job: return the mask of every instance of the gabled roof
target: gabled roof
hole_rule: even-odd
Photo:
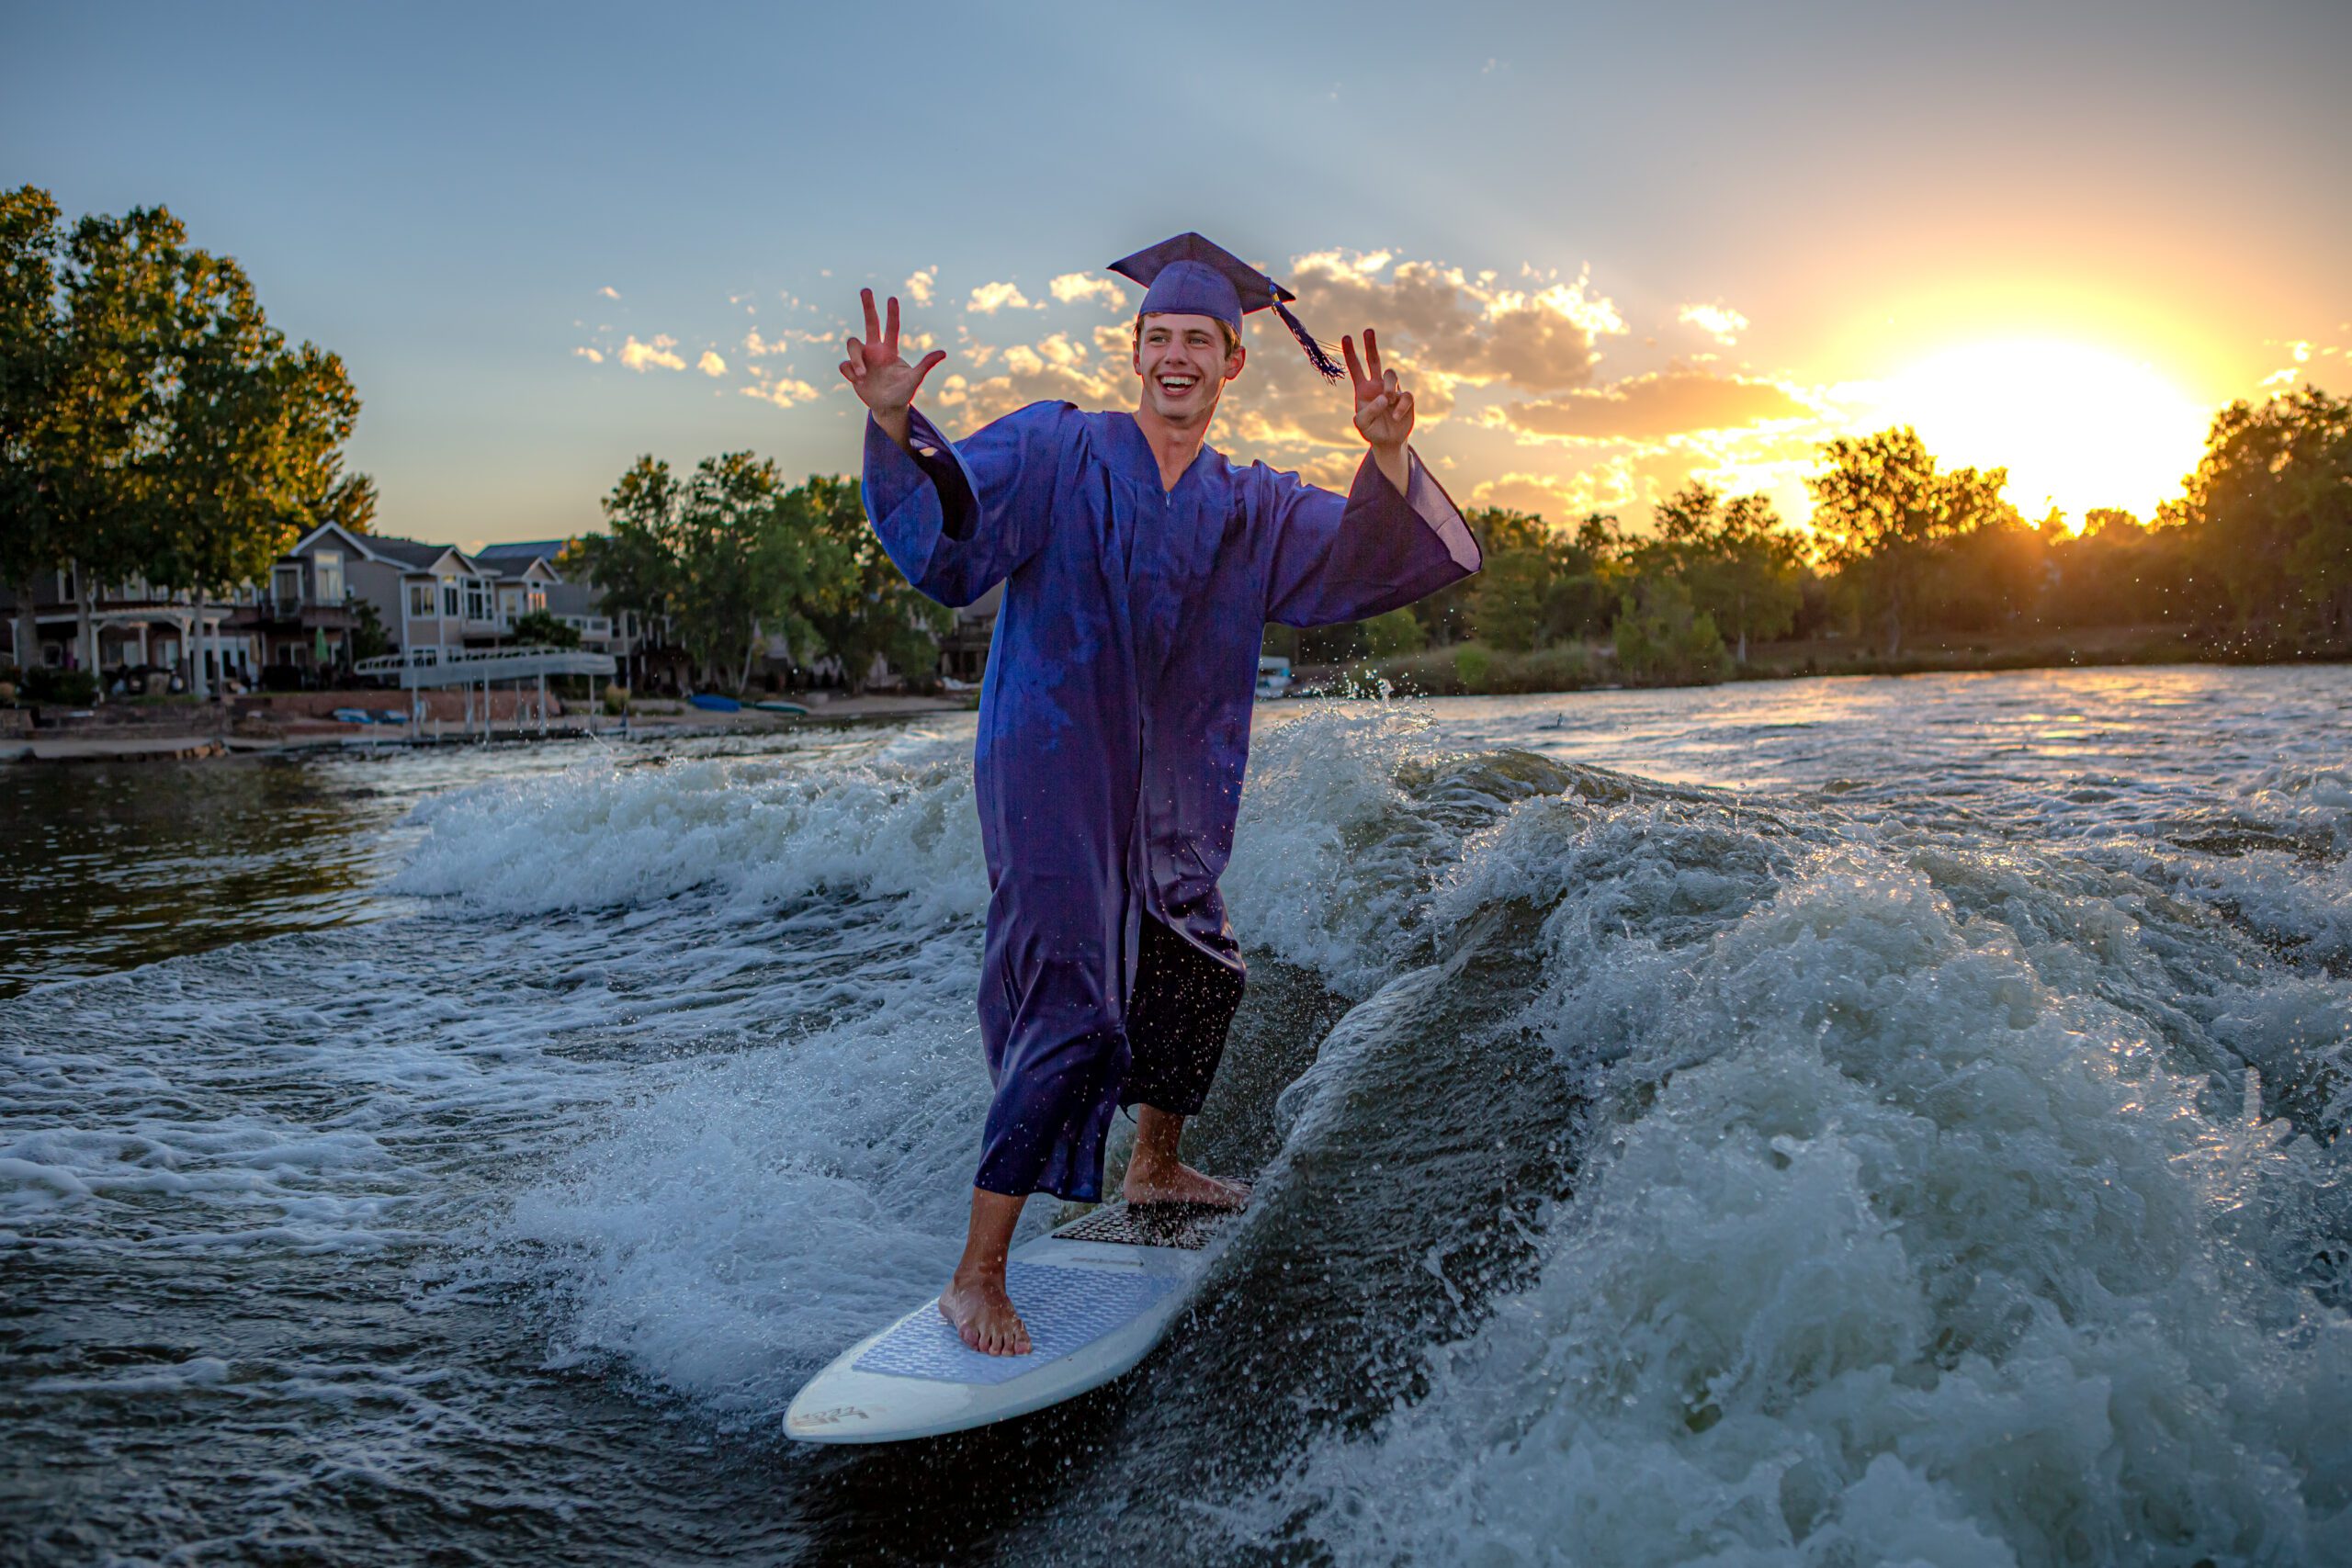
[[[541,541],[494,544],[475,552],[474,558],[489,570],[506,579],[536,578],[545,582],[561,582],[564,579],[555,567],[555,558],[569,541]]]
[[[503,542],[487,545],[474,553],[475,558],[485,561],[509,557],[520,557],[544,558],[552,561],[571,541],[566,538],[542,541]]]
[[[368,536],[357,535],[337,524],[326,523],[319,525],[297,540],[279,558],[284,559],[300,553],[330,536],[337,540],[346,548],[362,558],[378,557],[375,547],[384,542]]]
[[[448,555],[456,553],[454,547],[385,536],[376,536],[370,540],[371,552],[390,562],[415,570],[427,570]]]

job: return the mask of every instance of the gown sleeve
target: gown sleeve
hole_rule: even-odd
[[[1306,484],[1292,474],[1273,475],[1272,556],[1267,576],[1267,619],[1299,627],[1364,619],[1414,602],[1479,570],[1482,553],[1460,513],[1418,457],[1408,449],[1408,486],[1402,495],[1367,454],[1346,497]]]
[[[862,490],[866,513],[886,551],[918,592],[951,608],[967,605],[1021,567],[1045,542],[1069,432],[1064,416],[1076,412],[1069,403],[1040,402],[997,420],[958,445],[951,444],[922,412],[910,410],[910,456],[867,419]]]

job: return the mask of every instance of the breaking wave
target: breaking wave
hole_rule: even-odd
[[[1253,980],[1196,1147],[1204,1163],[1261,1173],[1261,1198],[1170,1342],[1123,1385],[959,1447],[818,1457],[777,1444],[783,1404],[839,1348],[935,1287],[955,1257],[986,1083],[971,1008],[986,898],[965,724],[799,753],[685,748],[661,764],[609,758],[434,795],[413,811],[393,890],[420,902],[375,939],[286,940],[78,988],[76,1025],[180,1041],[173,1054],[19,1051],[61,1125],[0,1145],[0,1217],[28,1247],[334,1249],[396,1256],[422,1303],[523,1324],[541,1376],[596,1381],[777,1458],[754,1488],[801,1550],[847,1551],[883,1527],[909,1562],[989,1549],[1012,1561],[1126,1562],[1136,1555],[1361,1562],[2053,1564],[2352,1561],[2352,791],[2341,702],[2313,684],[2183,762],[2164,751],[2164,711],[2214,722],[2188,675],[2136,677],[2107,740],[1980,755],[2001,729],[2087,700],[2060,679],[1797,689],[1518,703],[1324,705],[1261,722],[1226,892]],[[168,1365],[57,1373],[44,1398],[130,1398],[130,1378],[221,1397],[244,1364],[197,1345]],[[288,1008],[311,1009],[272,1096],[222,1117],[190,1109],[243,1072],[234,1054]],[[63,1108],[111,1083],[154,1108],[128,1127]],[[467,964],[493,981],[418,1010]],[[297,1078],[346,1107],[306,1114]]]

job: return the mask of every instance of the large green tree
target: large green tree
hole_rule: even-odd
[[[610,616],[634,615],[641,624],[668,618],[678,585],[678,516],[683,500],[682,490],[667,464],[649,456],[641,457],[621,478],[601,503],[607,523],[606,532],[584,536],[569,543],[556,563],[562,573],[584,577],[597,587],[601,610]]]
[[[1657,507],[1658,538],[1636,553],[1639,566],[1677,578],[1688,591],[1693,611],[1733,639],[1735,660],[1747,663],[1750,640],[1780,637],[1792,627],[1801,603],[1804,547],[1798,536],[1786,529],[1769,498],[1758,493],[1727,500],[1718,490],[1694,479]]]
[[[63,562],[71,553],[62,537],[62,522],[42,483],[59,367],[56,326],[57,279],[64,240],[59,209],[46,192],[29,186],[0,193],[0,575],[16,596],[17,646],[28,656],[35,643],[33,608],[34,579]]]
[[[28,186],[0,197],[0,306],[6,339],[0,350],[0,567],[26,604],[34,577],[73,565],[85,618],[98,584],[135,578],[197,596],[191,621],[200,625],[206,597],[262,576],[300,531],[328,518],[365,526],[374,507],[372,484],[342,469],[342,451],[360,406],[338,358],[309,344],[290,347],[267,322],[250,282],[236,263],[189,246],[184,226],[163,207],[81,219],[68,233],[48,194]]]
[[[860,690],[877,655],[903,673],[925,677],[936,669],[940,639],[953,626],[954,613],[916,592],[882,548],[866,518],[857,484],[849,479],[815,476],[793,491],[787,500],[799,523],[832,549],[825,589],[809,598],[803,610],[826,649],[841,660],[853,690]]]
[[[704,684],[739,688],[748,682],[752,660],[771,635],[804,641],[813,636],[808,607],[827,594],[846,566],[833,542],[807,527],[772,461],[738,452],[705,458],[682,483],[663,462],[644,456],[626,472],[604,502],[609,531],[582,540],[566,558],[594,578],[606,613],[669,619]]]
[[[1860,438],[1840,438],[1823,446],[1826,468],[1805,482],[1816,502],[1813,524],[1823,558],[1856,586],[1865,615],[1878,622],[1886,656],[1899,657],[1927,574],[1941,543],[2007,514],[2006,468],[1941,470],[1914,429],[1904,425]]]
[[[2201,532],[2202,555],[2223,581],[2243,623],[2275,635],[2352,638],[2352,400],[2308,387],[2257,406],[2237,401],[2217,415],[2197,469],[2189,476],[2177,515]]]

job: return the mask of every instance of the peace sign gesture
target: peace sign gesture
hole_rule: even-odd
[[[1363,334],[1364,359],[1359,359],[1353,337],[1343,337],[1343,353],[1354,392],[1354,424],[1376,452],[1400,453],[1410,436],[1415,419],[1413,395],[1402,388],[1395,370],[1384,370],[1374,332],[1368,328]]]
[[[934,349],[911,367],[902,358],[899,345],[900,323],[899,300],[893,295],[887,302],[887,327],[878,320],[872,288],[862,289],[865,338],[852,336],[846,340],[847,357],[838,369],[889,435],[904,444],[907,412],[921,384],[930,371],[947,357],[945,352]]]

